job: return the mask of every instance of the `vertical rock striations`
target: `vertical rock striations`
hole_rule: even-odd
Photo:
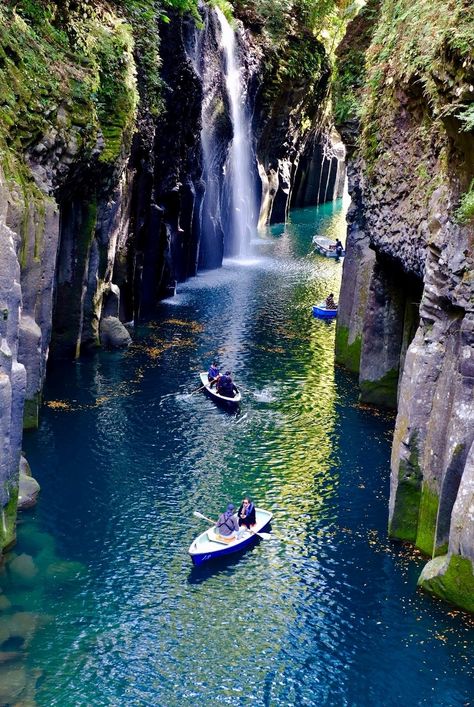
[[[233,136],[230,101],[224,78],[225,62],[217,13],[206,3],[178,0],[164,4],[143,0],[78,0],[56,3],[51,0],[9,0],[0,6],[0,87],[3,103],[0,118],[0,376],[2,405],[0,420],[0,507],[4,509],[0,526],[0,549],[13,540],[22,428],[36,427],[48,359],[79,356],[83,350],[99,346],[118,347],[131,343],[123,322],[153,316],[160,299],[174,292],[176,283],[196,274],[198,268],[218,267],[233,250],[229,149]],[[326,117],[330,68],[327,50],[318,39],[314,17],[309,19],[305,3],[275,9],[270,1],[235,0],[235,34],[245,115],[254,132],[249,178],[262,202],[261,223],[285,219],[290,203],[306,204],[333,198],[339,194],[343,177],[343,151],[337,134],[329,131]],[[171,10],[173,6],[190,11],[187,15]]]
[[[124,22],[107,9],[83,2],[60,10],[47,3],[4,4],[0,10],[0,85],[4,102],[0,116],[0,147],[2,156],[0,176],[1,340],[0,346],[2,393],[0,444],[2,448],[0,476],[0,549],[12,542],[17,500],[23,415],[25,428],[36,426],[50,343],[54,354],[77,356],[82,346],[97,343],[102,306],[111,286],[113,264],[121,230],[124,172],[135,117],[136,95],[131,33]]]
[[[26,369],[18,360],[21,308],[20,266],[17,255],[16,234],[6,225],[8,204],[11,196],[5,182],[3,171],[0,167],[0,412],[0,549],[10,546],[15,538],[15,525],[18,496],[19,470],[21,448],[23,409],[26,387]]]
[[[374,36],[367,53],[366,89],[360,116],[360,147],[350,171],[350,185],[360,214],[350,224],[337,335],[337,358],[359,373],[362,400],[398,408],[392,455],[389,531],[393,537],[412,542],[433,559],[422,573],[420,585],[467,609],[474,610],[474,489],[473,482],[474,394],[474,208],[470,207],[474,174],[474,72],[473,57],[474,9],[471,3],[456,0],[448,16],[442,2],[425,3],[400,0],[384,0],[379,16],[370,15]]]

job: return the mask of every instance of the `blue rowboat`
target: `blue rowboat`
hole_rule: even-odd
[[[324,302],[320,303],[312,307],[313,316],[317,318],[324,319],[329,319],[336,318],[337,314],[337,308],[333,309],[327,308]]]
[[[323,256],[336,259],[345,256],[345,250],[340,250],[338,253],[336,242],[326,237],[322,236],[314,236],[312,240],[313,246],[316,251]]]
[[[241,528],[239,532],[238,537],[230,541],[223,538],[217,533],[215,525],[202,533],[192,542],[189,551],[193,564],[197,566],[209,561],[227,556],[236,552],[242,551],[253,545],[257,540],[259,536],[254,533],[264,531],[269,525],[272,518],[272,513],[262,509],[256,508],[256,523],[250,531],[245,528]]]
[[[211,388],[208,378],[207,372],[201,372],[200,375],[201,382],[204,387],[205,393],[217,403],[229,409],[232,409],[238,406],[241,401],[241,395],[240,391],[232,398],[226,396],[220,395],[217,391],[215,387]]]

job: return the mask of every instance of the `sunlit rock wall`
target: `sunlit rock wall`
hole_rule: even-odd
[[[406,29],[397,36],[391,13],[392,1],[386,0],[376,21],[374,42],[368,51],[368,79],[371,89],[366,96],[354,169],[349,171],[350,188],[359,212],[349,227],[348,252],[344,266],[337,336],[337,358],[359,373],[362,400],[380,405],[398,406],[392,453],[389,528],[391,536],[413,543],[434,560],[425,567],[419,585],[470,611],[474,610],[474,490],[472,478],[472,451],[474,432],[474,213],[460,213],[474,175],[474,139],[472,127],[461,118],[467,106],[474,106],[474,69],[472,64],[472,13],[448,16],[415,2],[406,9],[419,14],[410,19],[409,32],[422,17],[426,26],[448,33],[454,46],[443,45],[433,54],[430,76],[409,64],[418,51],[422,57],[432,50],[417,37],[406,38]],[[397,62],[387,61],[377,42],[382,34],[389,36]],[[464,32],[471,42],[458,43]],[[405,42],[412,41],[410,53],[405,53]],[[367,259],[367,246],[374,254]]]

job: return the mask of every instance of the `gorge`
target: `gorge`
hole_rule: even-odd
[[[195,578],[183,571],[179,554],[168,547],[163,556],[174,566],[180,585],[150,559],[161,543],[152,508],[142,501],[155,485],[160,514],[167,513],[162,494],[170,496],[170,517],[164,525],[177,542],[182,531],[176,519],[191,513],[191,501],[219,504],[225,495],[255,491],[278,511],[295,546],[264,550],[269,564],[268,577],[248,555],[244,560],[262,583],[269,582],[267,613],[273,602],[279,653],[271,650],[272,634],[258,608],[250,610],[269,650],[253,667],[245,663],[246,688],[255,680],[261,705],[320,699],[374,705],[383,688],[381,675],[360,644],[361,659],[347,648],[343,625],[378,645],[412,676],[399,634],[399,626],[418,638],[403,644],[446,678],[440,700],[461,705],[470,696],[469,655],[460,637],[470,619],[455,613],[449,629],[450,604],[474,613],[474,387],[473,248],[474,247],[474,8],[469,0],[368,0],[368,2],[10,1],[0,7],[0,546],[5,550],[0,608],[0,652],[15,652],[20,634],[17,614],[52,614],[49,594],[65,596],[62,657],[78,644],[84,657],[94,644],[103,662],[92,660],[94,675],[105,675],[108,649],[117,680],[106,699],[205,700],[218,689],[219,679],[206,691],[206,677],[195,671],[195,692],[173,674],[186,628],[191,631],[192,656],[199,650],[198,624],[214,660],[211,634],[196,616],[180,586],[187,586],[197,599],[219,601],[219,574]],[[144,619],[139,630],[149,631],[173,658],[164,662],[161,688],[135,684],[132,669],[117,647],[122,640],[153,652],[137,638],[130,617],[142,596],[150,615],[164,621],[152,595],[143,586],[132,548],[137,545],[159,601],[177,621],[169,637]],[[165,402],[179,387],[167,381],[171,371],[192,391],[196,372],[212,355],[223,358],[247,387],[249,418],[220,419],[195,399]],[[343,263],[337,330],[308,325],[311,299],[339,289],[342,264],[322,264],[310,253],[311,236],[320,231],[344,238],[340,200],[348,173],[347,257]],[[91,699],[94,681],[83,663],[87,687],[47,662],[54,631],[36,618],[34,646],[63,686],[38,688],[45,704],[60,704],[69,679],[76,701]],[[97,646],[91,629],[78,637],[72,628],[81,610],[69,589],[84,598],[85,615],[92,618],[96,601],[104,609]],[[390,415],[359,408],[351,375],[358,377],[361,403],[397,413],[392,439],[390,497],[383,499],[383,478],[389,483],[387,435],[393,433]],[[94,561],[84,553],[70,521],[74,517],[86,542],[97,548],[101,527],[90,516],[110,514],[103,547]],[[229,449],[222,459],[206,449],[198,425],[204,420]],[[359,689],[336,679],[340,650],[356,675],[370,674]],[[429,682],[408,679],[404,698],[428,699]],[[23,453],[43,488],[39,509],[18,516],[17,504],[28,506],[38,492]],[[110,627],[123,611],[101,586],[101,575],[123,603],[124,635]],[[367,591],[359,574],[364,566],[377,595],[367,606],[354,597]],[[71,444],[69,489],[54,489]],[[242,602],[246,586],[233,567],[223,568]],[[114,553],[131,568],[132,597],[116,583],[127,584],[126,570],[114,567]],[[373,559],[370,532],[386,552],[386,563]],[[142,538],[134,528],[134,516],[147,518],[150,529]],[[350,537],[366,563],[344,550],[344,538]],[[227,699],[235,702],[237,676],[232,668]],[[227,624],[219,610],[209,621],[218,632]],[[38,682],[36,662],[28,665],[28,686]],[[388,686],[388,704],[401,699],[395,684]],[[282,569],[284,558],[295,564],[297,578]],[[417,582],[446,605],[415,591]],[[285,633],[285,590],[292,618]],[[231,605],[234,625],[241,625],[238,603]],[[91,450],[74,444],[76,434],[88,442]],[[407,556],[409,592],[401,569]],[[104,505],[104,496],[113,498],[117,512]],[[76,508],[69,494],[77,493],[83,510]],[[323,643],[315,645],[312,630],[315,625]],[[384,542],[384,525],[396,543]],[[366,450],[376,464],[358,458]],[[191,500],[182,500],[176,489],[184,489]],[[141,472],[128,476],[137,459]],[[280,593],[279,572],[288,588]],[[141,662],[140,676],[152,679]],[[357,565],[349,581],[345,569]]]

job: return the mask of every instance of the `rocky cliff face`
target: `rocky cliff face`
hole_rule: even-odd
[[[108,3],[74,0],[56,4],[45,0],[11,0],[0,7],[0,86],[4,102],[0,116],[0,379],[1,393],[0,548],[13,541],[22,429],[36,426],[48,358],[79,356],[84,349],[99,346],[127,346],[131,337],[121,322],[152,316],[159,300],[174,291],[175,283],[195,274],[199,267],[218,267],[229,243],[228,155],[232,132],[219,25],[211,8],[193,2],[176,4],[193,10],[194,16],[169,11],[165,22],[161,4],[120,0]],[[325,133],[316,129],[328,91],[329,66],[324,47],[297,22],[276,50],[257,12],[237,2],[238,16],[235,26],[247,112],[256,135],[252,143],[254,185],[263,193],[263,221],[285,218],[301,154],[306,165],[298,180],[302,200],[332,198],[340,181],[339,157],[328,151],[324,181],[313,155]]]
[[[398,408],[392,455],[389,531],[393,537],[412,542],[433,559],[420,577],[420,585],[473,612],[474,608],[474,487],[473,483],[474,403],[474,238],[473,211],[469,207],[474,173],[473,150],[474,68],[472,63],[474,12],[471,3],[456,2],[449,17],[439,3],[426,4],[384,0],[379,16],[370,16],[373,36],[367,55],[366,91],[360,118],[359,148],[355,151],[350,171],[350,188],[353,198],[337,335],[337,358],[359,374],[362,400]],[[350,49],[341,58],[342,66],[350,57]]]
[[[14,522],[18,492],[22,421],[26,428],[36,425],[50,342],[54,351],[76,356],[82,345],[98,342],[101,313],[106,295],[113,287],[111,276],[118,238],[123,177],[134,122],[137,98],[131,32],[111,11],[79,3],[75,10],[66,10],[68,35],[49,6],[40,3],[12,4],[0,8],[0,83],[4,102],[0,122],[1,169],[0,174],[0,254],[2,317],[1,343],[2,411],[0,494],[3,507],[0,546],[7,545],[14,538]]]

